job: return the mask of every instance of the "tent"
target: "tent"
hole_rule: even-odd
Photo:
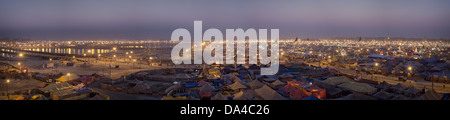
[[[212,91],[200,91],[199,94],[200,97],[207,98],[211,97],[212,93]]]
[[[253,80],[253,81],[246,84],[252,89],[257,89],[263,86],[264,84],[257,80]]]
[[[420,98],[420,100],[441,100],[443,98],[443,94],[438,93],[434,90],[432,90],[425,92]]]
[[[233,97],[234,95],[233,100],[247,100],[246,94],[245,96],[243,92],[244,91],[241,91],[233,95]]]
[[[304,93],[304,92],[298,89],[294,90],[296,91],[290,93],[289,95],[291,99],[295,100],[299,100],[304,98],[308,96],[308,95]]]
[[[356,92],[362,93],[369,94],[376,92],[377,89],[367,84],[363,83],[351,82],[346,82],[348,83],[343,83],[339,85],[338,86],[338,87],[350,90]]]
[[[410,100],[408,98],[402,95],[398,95],[394,96],[391,100]]]
[[[181,83],[179,82],[176,84],[171,86],[165,90],[165,94],[169,93],[171,90],[175,90],[181,88],[181,84],[180,86]]]
[[[260,88],[255,90],[255,93],[259,96],[265,100],[286,100],[288,99],[282,96],[272,89],[266,85],[264,85],[264,86]]]
[[[242,80],[240,78],[236,77],[234,77],[233,80],[233,82],[238,82],[242,83]]]
[[[309,95],[311,96],[308,96],[300,100],[320,100],[320,99],[313,95]]]
[[[202,88],[201,86],[199,90],[201,91],[199,92],[206,91],[213,91],[216,89],[214,87],[209,84],[207,84],[203,85]]]
[[[93,97],[88,99],[91,100],[106,100],[106,99],[98,95],[96,95]]]
[[[352,80],[349,78],[345,76],[341,76],[337,77],[330,77],[323,81],[324,83],[335,86],[343,83],[351,82]]]
[[[232,84],[227,86],[231,89],[234,90],[243,89],[247,88],[247,87],[243,85],[239,82],[235,82]]]
[[[375,99],[377,98],[373,97],[359,93],[353,93],[351,94],[350,94],[346,96],[340,98],[334,99],[337,100],[377,100]]]
[[[384,90],[388,90],[392,85],[391,85],[385,81],[382,82],[374,87],[379,88]]]
[[[60,90],[71,89],[73,86],[66,82],[62,82],[64,83],[50,84],[43,88],[38,89],[42,91],[45,93],[56,91]]]
[[[264,81],[269,82],[276,81],[277,79],[269,77],[270,78],[263,78]]]
[[[198,87],[198,86],[197,82],[186,82],[185,85],[186,88],[189,88]]]
[[[211,100],[228,100],[226,96],[225,96],[220,92],[218,93],[213,97],[212,96]]]
[[[412,86],[410,87],[406,90],[405,89],[404,94],[405,96],[414,97],[418,96],[418,95],[420,92],[420,90],[416,89],[416,88]]]
[[[388,100],[394,96],[393,94],[386,92],[383,90],[382,90],[378,92],[373,95],[372,96],[382,100]]]
[[[135,86],[133,88],[139,89],[140,90],[144,90],[152,88],[146,83],[142,81],[139,82],[137,82]]]
[[[277,80],[271,83],[273,86],[277,86],[283,85],[287,84],[280,81],[281,80]]]
[[[60,77],[57,79],[55,80],[61,82],[66,82],[72,80],[74,80],[80,78],[78,75],[74,74],[69,74],[71,75],[64,75]]]
[[[399,83],[395,85],[390,87],[390,89],[392,92],[399,93],[403,93],[404,90],[407,89],[407,88]]]
[[[289,94],[296,91],[297,88],[296,88],[293,86],[289,84],[286,85],[281,88],[280,89],[286,93]]]
[[[210,84],[209,83],[203,80],[201,80],[198,82],[198,86],[202,86],[206,84]]]

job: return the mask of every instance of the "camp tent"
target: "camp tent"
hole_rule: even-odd
[[[78,75],[74,74],[66,75],[68,74],[64,75],[60,77],[57,79],[56,80],[56,81],[61,82],[66,82],[72,80],[74,80],[80,78]]]
[[[241,91],[235,94],[234,95],[233,100],[248,100],[248,99],[244,93],[242,92],[244,91]]]
[[[288,99],[282,96],[272,89],[266,85],[264,85],[264,86],[260,88],[255,90],[255,93],[259,96],[265,100],[286,100]]]
[[[247,87],[243,85],[239,82],[235,82],[232,84],[227,86],[231,89],[234,90],[243,89],[247,88]]]
[[[393,94],[386,92],[383,90],[382,90],[378,92],[373,95],[372,96],[382,100],[388,100],[394,96]]]
[[[252,89],[257,89],[263,86],[264,84],[257,80],[253,80],[253,81],[246,84]]]
[[[201,80],[198,82],[198,86],[202,86],[206,84],[210,84],[209,83],[203,80]]]
[[[222,94],[222,92],[217,93],[213,98],[212,96],[211,100],[228,100],[227,97]]]
[[[141,90],[146,90],[151,88],[150,85],[149,86],[146,82],[142,81],[138,81],[140,82],[137,82],[135,86],[132,88],[135,88]]]
[[[349,78],[345,76],[341,76],[337,77],[330,77],[323,81],[324,83],[335,86],[343,83],[351,82],[352,80]]]
[[[295,100],[299,100],[304,98],[308,96],[308,95],[301,90],[297,89],[295,91],[290,93],[289,95],[291,99]]]
[[[320,100],[320,99],[313,95],[309,95],[311,96],[308,96],[300,100]]]
[[[367,94],[371,94],[375,92],[376,92],[377,89],[367,84],[363,83],[351,82],[346,82],[348,83],[343,83],[339,85],[338,86],[338,87],[350,90],[354,92],[357,92]]]
[[[346,96],[339,98],[333,100],[377,100],[375,99],[377,98],[373,97],[359,93],[353,93],[351,94],[350,94]]]
[[[407,96],[412,97],[416,97],[420,94],[420,90],[416,89],[416,88],[412,86],[410,87],[406,90],[404,91],[404,95]]]
[[[388,83],[385,81],[382,82],[374,87],[379,88],[384,90],[388,90],[392,85]]]
[[[399,83],[395,85],[390,87],[390,89],[392,92],[399,93],[403,93],[406,88],[407,90],[407,88]]]
[[[391,100],[410,100],[408,98],[402,95],[398,95],[394,96]]]
[[[287,84],[280,81],[281,80],[277,80],[271,83],[273,86],[279,86]]]
[[[425,92],[420,98],[420,100],[441,100],[443,98],[443,94],[438,93],[434,90],[432,90]]]
[[[199,92],[204,91],[213,91],[216,89],[214,87],[209,84],[207,84],[203,85],[202,88],[201,86],[199,90],[201,91]]]
[[[38,89],[42,91],[45,93],[56,91],[61,90],[69,89],[73,88],[73,86],[66,82],[62,83],[52,84],[50,84],[43,88]]]

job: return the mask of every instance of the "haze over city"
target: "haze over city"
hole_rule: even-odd
[[[393,1],[381,0],[321,0],[285,1],[239,1],[235,0],[227,1],[221,1],[199,0],[191,1],[177,0],[173,1],[111,0],[98,0],[94,1],[86,0],[78,0],[74,1],[66,0],[1,0],[0,5],[0,37],[15,37],[46,40],[51,38],[56,40],[76,38],[147,39],[159,39],[168,40],[172,31],[179,28],[193,29],[193,20],[203,20],[203,29],[216,28],[221,30],[241,28],[246,29],[250,28],[261,29],[280,29],[280,38],[293,38],[297,37],[306,38],[355,37],[384,37],[388,36],[395,37],[438,38],[450,38],[450,13],[450,0],[397,0]]]

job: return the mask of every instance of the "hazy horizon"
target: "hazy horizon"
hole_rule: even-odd
[[[15,37],[35,39],[87,39],[91,38],[132,39],[149,39],[168,40],[173,30],[180,28],[187,28],[193,35],[193,20],[203,20],[203,30],[211,28],[218,28],[225,36],[225,29],[234,29],[241,28],[245,30],[250,28],[259,29],[280,29],[280,39],[286,39],[298,37],[303,38],[366,37],[388,37],[425,38],[450,38],[450,0],[397,0],[393,1],[379,0],[333,0],[271,1],[262,0],[239,1],[235,0],[225,1],[196,0],[192,1],[176,0],[172,1],[112,0],[98,0],[94,1],[86,0],[71,1],[67,0],[1,0],[0,5],[0,38],[7,37],[15,38]]]

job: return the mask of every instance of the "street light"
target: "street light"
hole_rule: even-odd
[[[8,97],[9,90],[9,86],[10,80],[8,78],[6,81],[7,85],[6,90],[7,88],[7,92],[6,94]]]
[[[70,79],[70,73],[67,73],[68,78],[67,81],[71,80]]]
[[[20,53],[19,56],[22,57],[23,57],[23,53]]]

